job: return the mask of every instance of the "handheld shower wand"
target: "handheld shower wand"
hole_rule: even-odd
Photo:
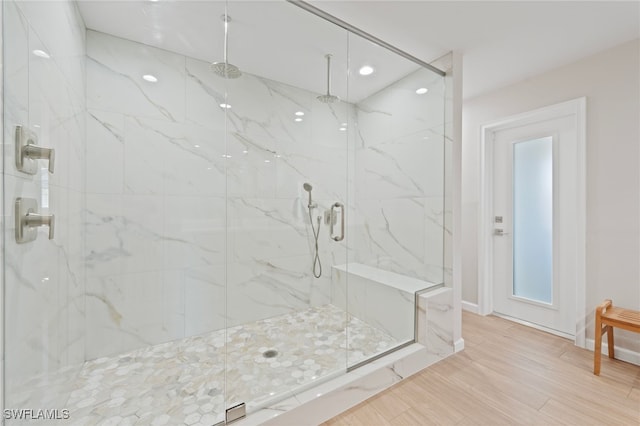
[[[319,252],[318,241],[321,221],[321,217],[317,217],[317,231],[314,226],[312,214],[312,210],[317,207],[317,204],[312,202],[312,196],[311,192],[313,187],[308,183],[303,183],[303,189],[308,192],[308,213],[314,237],[315,245],[315,250],[313,266],[313,274],[315,278],[320,278],[322,273],[322,268],[319,256]]]
[[[308,183],[304,183],[303,186],[304,190],[308,192],[308,207],[309,209],[317,207],[317,204],[313,203],[312,200],[312,196],[311,192],[313,187],[312,186],[312,185]]]

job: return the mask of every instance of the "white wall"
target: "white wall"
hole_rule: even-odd
[[[586,301],[588,339],[593,337],[593,308],[605,298],[612,298],[615,305],[640,309],[640,199],[639,146],[640,88],[639,41],[635,40],[530,79],[466,101],[463,110],[463,165],[462,169],[463,243],[463,300],[477,304],[477,233],[480,173],[479,167],[480,125],[500,118],[583,96],[587,96],[587,199],[586,260],[587,266]],[[617,335],[616,345],[639,351],[640,343],[636,336],[622,332]]]

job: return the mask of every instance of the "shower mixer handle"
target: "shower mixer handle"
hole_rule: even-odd
[[[24,198],[20,197],[15,200],[14,206],[15,230],[15,239],[18,244],[27,243],[36,240],[37,236],[37,227],[46,226],[49,228],[48,236],[51,241],[54,237],[55,227],[55,215],[42,214],[38,213],[38,204],[36,200],[31,198]]]
[[[48,226],[49,230],[48,237],[51,241],[54,237],[55,225],[55,215],[43,215],[35,213],[28,213],[23,219],[23,226],[34,228],[35,227]]]
[[[343,240],[345,235],[345,211],[344,206],[341,202],[336,202],[331,206],[330,219],[330,235],[333,240],[337,242]],[[341,229],[339,236],[334,236],[334,217],[336,217],[337,213],[334,209],[341,208],[341,219],[340,223]]]
[[[48,169],[49,173],[54,173],[55,159],[55,150],[51,148],[47,148],[31,144],[28,144],[23,150],[23,156],[33,159],[44,159],[48,160]]]
[[[46,148],[38,145],[38,138],[36,134],[23,126],[16,126],[15,135],[15,160],[17,170],[26,173],[33,175],[37,173],[39,169],[36,160],[41,159],[48,160],[48,169],[50,173],[54,173],[55,157],[55,150],[52,148]]]

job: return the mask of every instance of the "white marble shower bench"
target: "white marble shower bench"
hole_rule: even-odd
[[[446,356],[454,352],[453,333],[453,294],[451,288],[444,287],[443,283],[435,283],[359,263],[349,263],[332,267],[331,303],[347,311],[352,315],[384,331],[400,342],[415,341],[426,346],[429,351],[440,356]]]

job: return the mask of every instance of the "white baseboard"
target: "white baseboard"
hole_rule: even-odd
[[[462,309],[469,312],[476,314],[480,313],[479,312],[479,308],[477,304],[469,302],[463,300],[461,303],[462,303]]]
[[[464,340],[463,338],[459,338],[454,344],[454,353],[456,353],[463,350],[464,348]]]
[[[622,348],[615,346],[614,350],[615,352],[615,358],[624,361],[637,365],[640,365],[640,353],[628,349]],[[586,339],[586,348],[593,351],[595,347],[595,343],[594,339]],[[602,346],[602,353],[608,356],[608,346],[605,339],[603,339]]]

